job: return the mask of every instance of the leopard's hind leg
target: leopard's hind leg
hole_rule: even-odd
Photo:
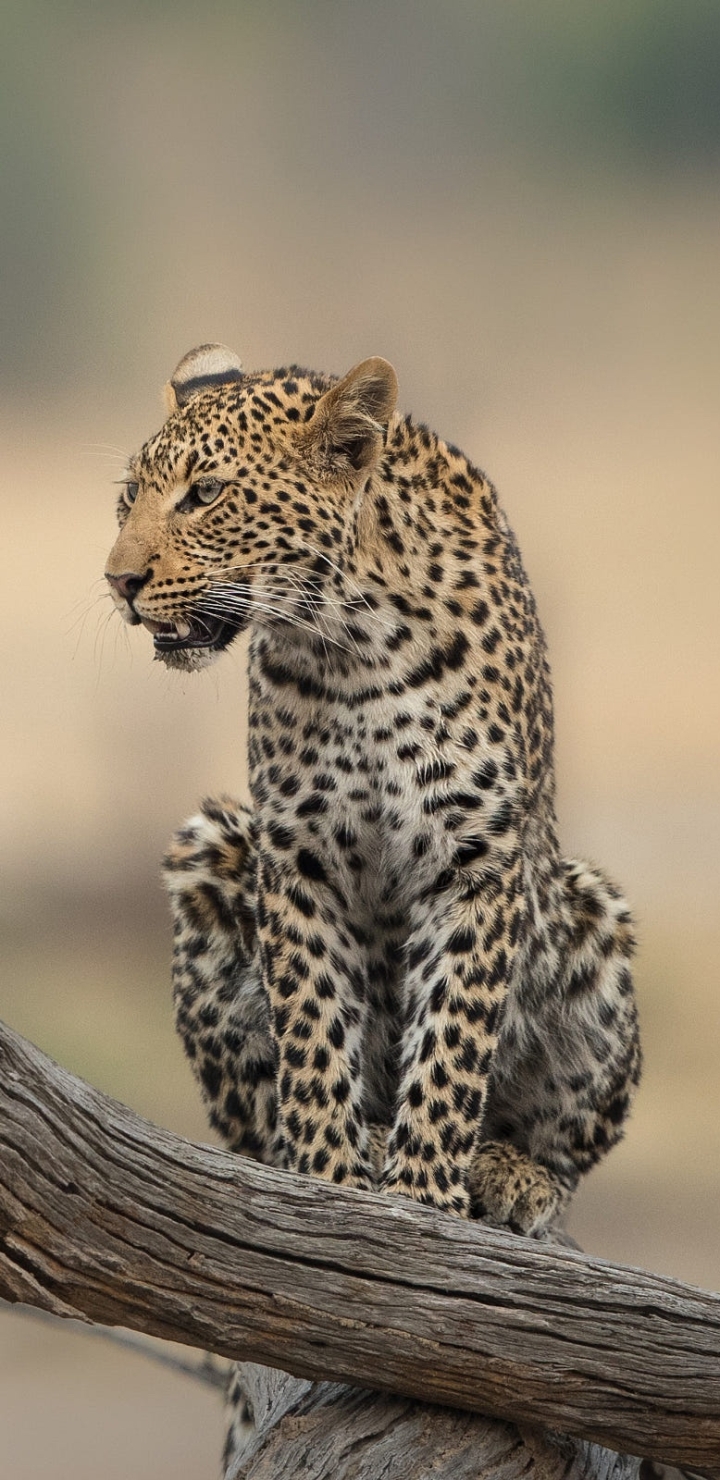
[[[252,811],[229,798],[205,799],[198,814],[175,833],[164,861],[164,878],[170,897],[174,926],[172,979],[176,1024],[199,1084],[212,1124],[232,1150],[269,1162],[276,1126],[276,1053],[270,1030],[267,997],[262,985],[255,936],[256,862],[255,826]]]
[[[494,1063],[480,1140],[469,1178],[473,1214],[524,1233],[537,1233],[559,1217],[581,1177],[620,1139],[641,1070],[637,1015],[629,964],[635,943],[629,909],[619,892],[601,872],[584,863],[566,859],[562,866],[559,928],[549,934],[544,957],[545,971],[555,952],[556,969],[549,979],[539,970],[533,980],[532,956],[526,957],[525,972],[510,995]]]
[[[276,1054],[270,1031],[267,997],[261,982],[255,927],[257,857],[253,812],[227,797],[203,801],[200,811],[174,835],[164,862],[164,877],[169,892],[174,925],[172,980],[176,1023],[201,1089],[211,1122],[232,1150],[269,1163],[276,1134]],[[224,1456],[224,1473],[229,1477],[238,1473],[244,1455],[255,1441],[255,1427],[238,1368],[231,1369],[227,1394],[228,1420]]]

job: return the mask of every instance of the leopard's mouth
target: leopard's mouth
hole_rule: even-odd
[[[223,619],[210,615],[164,622],[142,617],[143,624],[152,634],[156,654],[162,655],[194,649],[206,649],[217,651],[224,649],[245,625],[240,621]]]

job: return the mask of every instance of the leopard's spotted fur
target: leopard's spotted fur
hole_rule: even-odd
[[[225,798],[208,801],[175,837],[165,863],[175,922],[174,990],[178,1025],[217,1129],[238,1152],[355,1187],[379,1186],[448,1209],[535,1233],[556,1217],[578,1180],[620,1136],[639,1071],[637,1023],[629,966],[633,942],[629,909],[597,869],[561,858],[555,833],[551,689],[544,640],[516,544],[491,484],[460,452],[394,409],[395,376],[384,360],[368,360],[339,382],[295,368],[242,376],[238,362],[215,346],[186,356],[171,382],[169,419],[131,463],[108,574],[120,612],[152,629],[158,654],[175,667],[197,668],[250,625],[250,809]]]

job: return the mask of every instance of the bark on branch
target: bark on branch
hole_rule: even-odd
[[[339,1380],[411,1398],[554,1429],[639,1455],[706,1471],[720,1468],[720,1297],[649,1274],[447,1217],[399,1199],[337,1189],[319,1180],[272,1171],[221,1151],[189,1143],[150,1124],[63,1070],[10,1030],[0,1025],[0,1295],[64,1315],[126,1326],[241,1360],[279,1366],[298,1377]]]

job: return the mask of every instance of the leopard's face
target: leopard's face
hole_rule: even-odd
[[[120,530],[105,571],[117,609],[127,623],[144,625],[152,634],[156,656],[172,667],[192,671],[208,665],[251,623],[282,624],[295,633],[311,630],[325,584],[343,560],[355,502],[383,443],[378,412],[393,401],[394,373],[385,361],[369,361],[338,383],[299,371],[282,371],[218,381],[218,375],[187,375],[212,346],[187,355],[173,379],[172,415],[129,463],[118,504]],[[189,381],[193,390],[183,397],[183,385]],[[185,382],[177,377],[185,366]]]

